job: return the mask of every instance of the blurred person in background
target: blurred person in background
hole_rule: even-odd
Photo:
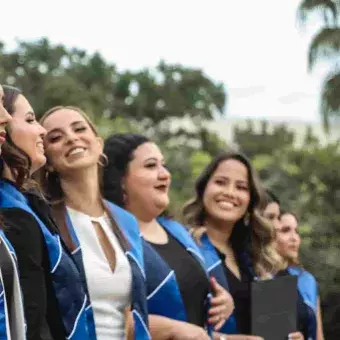
[[[320,306],[317,283],[313,275],[304,270],[301,266],[299,260],[299,252],[301,241],[298,229],[298,220],[295,214],[291,212],[281,212],[280,201],[276,195],[271,190],[266,189],[266,203],[262,212],[263,216],[269,220],[272,224],[273,229],[275,233],[275,246],[278,252],[285,262],[284,269],[277,274],[278,276],[289,275],[298,275],[297,327],[299,332],[293,334],[293,339],[299,339],[324,340],[323,333]]]
[[[298,328],[300,332],[300,337],[296,337],[296,339],[324,340],[320,305],[320,301],[316,279],[312,274],[302,268],[299,259],[299,252],[301,241],[298,228],[298,218],[294,213],[287,211],[281,213],[279,226],[275,228],[275,239],[276,249],[286,262],[286,269],[280,272],[278,275],[282,275],[289,274],[298,276],[298,291],[299,295],[298,302]]]
[[[266,189],[266,203],[265,207],[262,212],[263,217],[264,217],[271,222],[272,222],[275,227],[278,227],[280,222],[280,202],[278,198],[273,192],[268,189]]]

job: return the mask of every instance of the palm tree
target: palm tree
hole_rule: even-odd
[[[328,132],[330,123],[332,119],[340,117],[340,0],[303,0],[298,8],[298,14],[300,22],[305,23],[308,21],[308,16],[313,12],[317,11],[322,14],[323,23],[322,27],[317,34],[313,37],[309,47],[308,58],[308,67],[311,72],[314,68],[319,60],[327,60],[330,64],[330,69],[324,79],[321,92],[321,102],[320,111],[323,121],[325,130]]]

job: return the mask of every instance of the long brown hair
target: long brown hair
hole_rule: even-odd
[[[247,215],[236,222],[231,235],[230,241],[233,248],[237,253],[246,252],[250,254],[256,274],[260,277],[265,278],[270,274],[274,274],[282,268],[282,264],[281,259],[273,247],[274,234],[272,229],[265,219],[261,217],[259,210],[263,205],[264,193],[258,177],[250,162],[245,155],[235,151],[231,151],[222,153],[213,159],[203,171],[196,181],[195,188],[195,197],[190,200],[183,208],[184,221],[192,228],[193,235],[197,241],[206,230],[206,212],[203,201],[204,192],[210,179],[220,164],[227,160],[233,159],[239,161],[247,167],[250,192],[250,202],[247,211]]]
[[[59,175],[58,173],[54,171],[52,172],[48,171],[48,164],[49,162],[47,157],[47,164],[38,171],[36,177],[43,191],[48,198],[52,204],[62,203],[63,201],[64,193],[61,187]],[[43,126],[45,120],[52,114],[60,110],[65,109],[72,110],[78,112],[86,121],[95,135],[98,136],[98,132],[95,126],[92,122],[88,116],[83,110],[78,107],[70,106],[55,106],[47,111],[41,118],[39,122]],[[100,171],[101,173],[101,167],[98,165]],[[101,187],[101,179],[99,179],[100,185]]]
[[[15,179],[16,185],[20,188],[26,184],[30,176],[31,162],[30,158],[23,150],[16,146],[11,137],[11,128],[10,123],[6,128],[7,132],[6,141],[2,147],[1,157],[11,171],[12,175]],[[17,98],[22,92],[18,88],[6,85],[2,86],[4,93],[4,107],[10,115],[13,115],[15,102]]]
[[[61,234],[65,242],[70,249],[74,247],[71,237],[65,225],[65,214],[66,212],[64,198],[64,193],[61,186],[59,174],[55,171],[52,172],[48,171],[48,157],[47,160],[47,164],[39,170],[37,179],[44,193],[51,203],[52,207],[52,211],[60,229]],[[72,110],[80,114],[85,120],[95,135],[99,136],[97,129],[89,117],[81,108],[72,106],[57,106],[50,109],[44,114],[40,120],[40,124],[43,124],[47,117],[56,112],[63,109]],[[106,204],[104,204],[105,211],[111,223],[113,230],[124,250],[130,248],[124,235],[118,226],[114,218],[108,208]],[[98,163],[98,179],[100,190],[102,186],[102,170],[103,164]]]

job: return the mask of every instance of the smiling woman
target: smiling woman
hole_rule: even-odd
[[[102,198],[100,188],[102,168],[108,165],[107,157],[103,153],[103,141],[98,134],[94,125],[88,117],[80,108],[67,106],[58,106],[47,111],[40,121],[48,132],[44,141],[48,163],[42,170],[40,183],[52,203],[53,211],[58,223],[62,238],[68,247],[84,279],[83,284],[87,288],[88,304],[86,308],[87,319],[91,321],[89,328],[97,340],[132,339],[145,340],[150,338],[148,329],[143,251],[137,223],[133,216],[114,204],[106,201]]]
[[[23,303],[19,280],[19,275],[17,267],[16,256],[11,244],[8,241],[3,231],[2,221],[0,221],[0,338],[9,340],[14,339],[21,340],[25,340],[25,325]],[[4,94],[2,86],[0,84],[0,147],[5,141],[6,134],[5,129],[7,125],[11,120],[11,117],[3,106]]]
[[[45,129],[36,121],[35,114],[29,102],[22,94],[19,93],[15,101],[12,105],[8,105],[9,113],[12,114],[12,120],[9,126],[9,140],[28,157],[30,164],[30,175],[46,163],[46,159],[44,153],[43,140],[45,133]]]
[[[6,140],[6,127],[7,125],[12,119],[8,112],[7,111],[4,106],[4,91],[2,85],[0,85],[0,151],[2,145]]]
[[[56,340],[68,338],[74,340],[88,340],[88,334],[84,308],[86,296],[81,283],[80,275],[74,263],[61,243],[57,228],[51,216],[47,203],[31,181],[31,175],[46,162],[43,145],[43,139],[46,133],[45,129],[36,121],[33,109],[28,101],[17,88],[4,86],[4,107],[10,114],[12,118],[8,124],[6,141],[3,146],[2,158],[3,162],[2,176],[0,182],[0,205],[3,219],[6,226],[5,234],[15,249],[17,256],[27,326],[27,340]]]
[[[269,278],[281,268],[281,261],[272,244],[274,234],[269,224],[260,215],[258,210],[262,205],[263,195],[259,179],[249,160],[240,153],[231,151],[217,155],[203,171],[196,181],[195,190],[195,196],[184,208],[185,221],[192,227],[192,231],[205,257],[210,269],[209,274],[216,277],[219,283],[224,287],[229,290],[235,301],[235,311],[222,328],[222,332],[226,334],[250,334],[251,317],[250,312],[250,283],[257,278]]]
[[[31,106],[27,100],[18,89],[4,85],[4,106],[12,118],[7,130],[6,143],[4,144],[2,157],[6,160],[6,166],[4,170],[6,171],[6,176],[11,178],[15,177],[15,181],[21,186],[25,180],[36,170],[42,166],[46,161],[43,148],[42,139],[46,131],[36,122],[34,112]]]

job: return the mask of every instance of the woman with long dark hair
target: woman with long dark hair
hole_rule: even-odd
[[[263,217],[264,217],[272,223],[274,227],[279,227],[280,225],[280,201],[278,197],[270,190],[266,188],[266,196],[267,200],[262,212]]]
[[[25,332],[25,325],[22,296],[16,259],[16,255],[14,250],[4,234],[5,227],[2,220],[0,220],[0,338],[8,340],[22,340],[26,339]],[[0,152],[2,146],[6,139],[6,126],[11,121],[11,117],[3,106],[4,94],[2,86],[0,84]]]
[[[214,327],[217,331],[229,316],[233,307],[232,301],[225,291],[215,280],[208,277],[198,248],[188,232],[182,225],[169,217],[164,213],[169,203],[168,192],[171,180],[171,175],[165,164],[163,156],[157,145],[140,134],[119,134],[110,136],[105,142],[104,151],[108,158],[108,165],[104,169],[104,177],[103,190],[105,198],[134,214],[138,220],[144,247],[145,268],[147,287],[147,297],[150,328],[153,339],[203,340],[210,339],[208,334]],[[210,301],[211,308],[208,308],[210,289],[214,295]],[[219,335],[214,334],[215,339],[220,339]]]
[[[80,275],[74,262],[59,236],[58,229],[51,217],[49,208],[30,176],[46,163],[44,152],[43,139],[46,133],[45,129],[37,122],[32,107],[21,91],[14,87],[4,86],[4,106],[12,118],[6,127],[7,135],[2,151],[3,168],[0,183],[0,205],[5,226],[5,234],[13,246],[17,255],[21,286],[23,291],[25,315],[27,323],[27,340],[59,340],[64,339],[85,340],[89,338],[85,309],[87,298],[82,286]]]
[[[272,246],[273,238],[273,232],[266,220],[261,217],[258,210],[261,206],[263,195],[260,183],[255,171],[246,157],[240,153],[231,151],[218,155],[206,167],[196,181],[194,198],[190,200],[183,210],[184,220],[191,228],[194,237],[199,245],[210,268],[210,275],[214,276],[221,285],[230,291],[235,303],[235,310],[232,316],[226,322],[221,331],[226,334],[250,334],[251,317],[250,312],[250,283],[258,278],[263,279],[270,278],[279,270],[281,263],[280,258]]]

